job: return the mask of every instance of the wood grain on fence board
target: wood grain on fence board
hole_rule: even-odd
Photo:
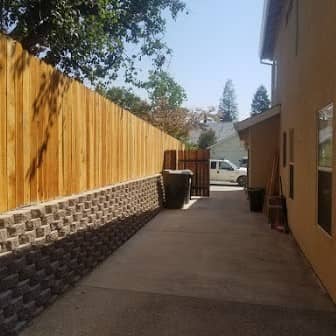
[[[53,199],[65,195],[69,195],[104,186],[161,172],[163,167],[165,150],[181,150],[185,147],[182,143],[109,101],[76,81],[65,76],[53,68],[24,51],[19,43],[2,36],[0,41],[0,212],[36,202]]]

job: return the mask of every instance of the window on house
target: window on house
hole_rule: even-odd
[[[294,163],[294,129],[290,129],[289,132],[289,161],[290,163]]]
[[[283,141],[282,148],[283,146],[282,155],[283,167],[286,167],[287,163],[287,133],[285,132],[283,132]]]
[[[295,169],[294,164],[294,129],[290,129],[289,132],[289,197],[292,199],[294,199],[294,178],[295,174],[294,173]]]
[[[293,201],[294,197],[294,166],[295,165],[291,164],[289,166],[289,196]]]
[[[333,106],[332,104],[318,112],[318,123],[317,127],[318,131],[318,159],[317,157],[318,165],[318,189],[318,195],[317,199],[318,205],[318,223],[327,233],[331,234],[332,230],[332,180],[333,170],[332,166],[333,156]]]

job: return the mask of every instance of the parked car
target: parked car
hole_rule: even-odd
[[[239,186],[245,186],[247,182],[247,169],[243,167],[239,168],[234,164],[228,160],[210,160],[210,183],[229,182],[238,183]]]

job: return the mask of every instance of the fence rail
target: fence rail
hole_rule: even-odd
[[[60,196],[73,194],[107,185],[157,173],[162,170],[164,162],[164,153],[169,150],[183,150],[183,144],[165,133],[112,103],[103,97],[85,87],[78,82],[67,77],[24,51],[19,43],[2,36],[0,42],[0,212],[38,201],[53,199]]]

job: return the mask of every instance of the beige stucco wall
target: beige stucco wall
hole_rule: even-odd
[[[275,156],[279,151],[279,132],[280,120],[279,116],[275,116],[250,128],[249,151],[249,187],[261,187],[266,189],[272,173],[272,167]]]
[[[242,132],[240,132],[240,137],[245,144],[248,154],[249,159],[248,174],[249,187],[261,187],[266,189],[270,179],[274,158],[277,152],[279,154],[279,136],[280,118],[278,114],[277,116],[271,118],[253,126]]]
[[[336,103],[336,46],[335,42],[336,30],[336,0],[305,0],[299,2],[299,23],[298,46],[296,53],[296,13],[294,9],[286,25],[286,13],[284,13],[276,45],[275,56],[278,62],[278,82],[274,103],[282,104],[281,127],[281,135],[285,130],[288,134],[289,128],[294,128],[295,177],[294,181],[295,195],[294,200],[288,199],[289,224],[300,246],[312,265],[321,280],[336,302],[336,210],[333,215],[333,233],[331,237],[317,225],[317,144],[316,115],[319,110],[332,102]],[[281,167],[280,172],[284,181],[285,192],[288,197],[289,182],[288,177],[289,166]],[[333,196],[333,205],[336,200],[336,180],[334,177]],[[336,173],[336,155],[334,155],[334,173]],[[334,109],[334,118],[336,117],[336,113]]]

